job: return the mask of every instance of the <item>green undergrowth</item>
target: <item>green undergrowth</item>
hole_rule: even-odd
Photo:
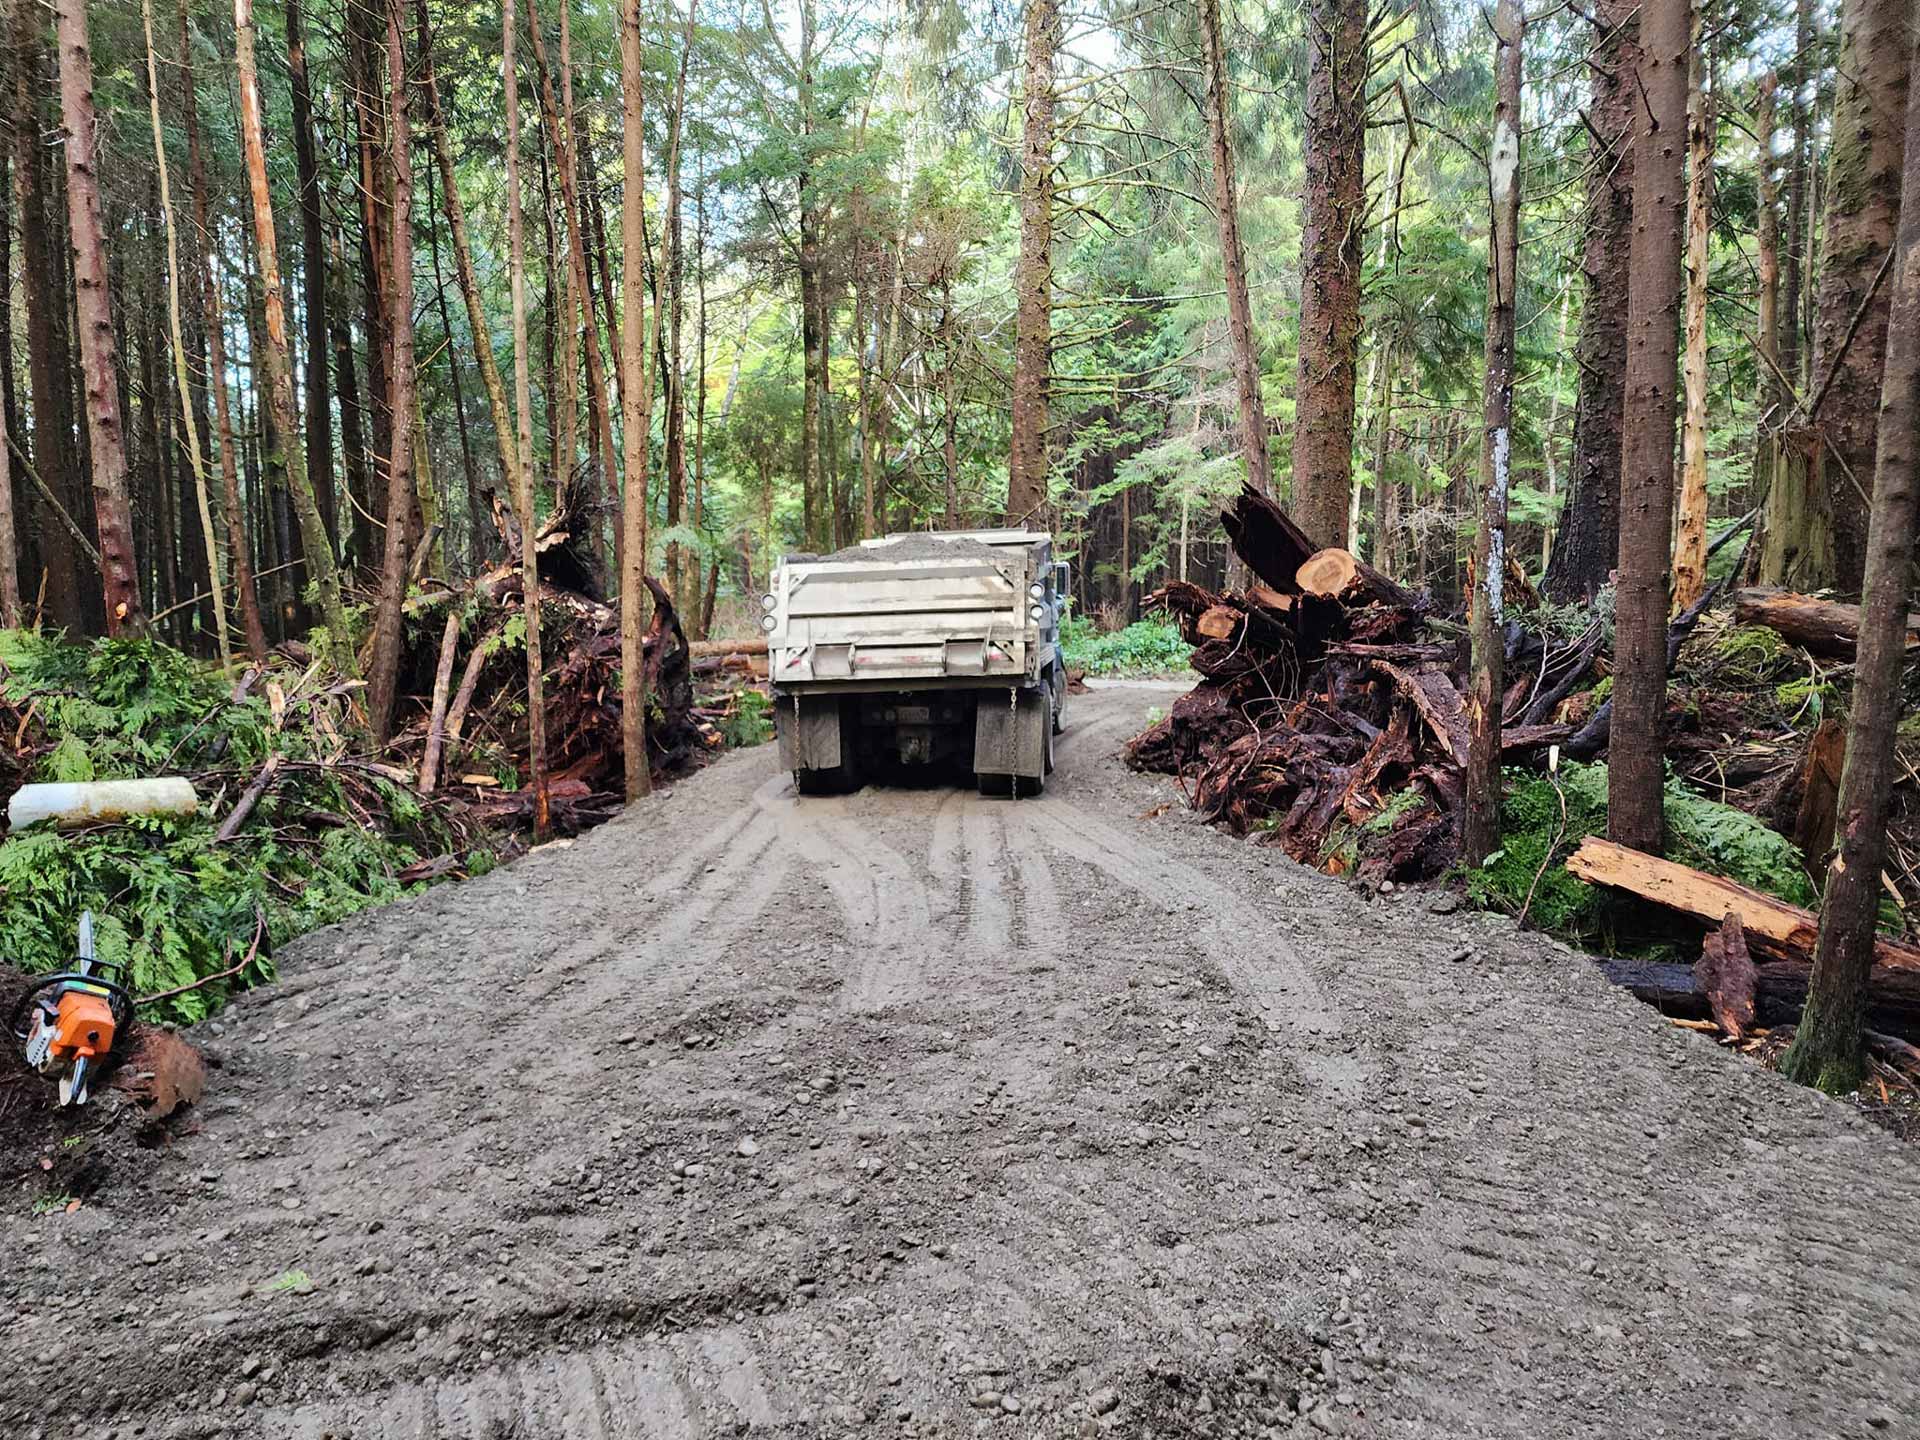
[[[1070,616],[1061,625],[1061,645],[1068,667],[1095,676],[1124,677],[1155,675],[1186,671],[1191,648],[1182,638],[1175,626],[1163,618],[1139,620],[1119,630],[1100,633],[1091,619]]]
[[[262,916],[265,930],[256,960],[232,981],[219,981],[148,1008],[143,1017],[191,1022],[218,1008],[235,988],[271,979],[273,947],[307,931],[425,887],[399,878],[408,865],[454,853],[468,874],[492,864],[493,855],[443,809],[353,758],[345,696],[308,672],[276,667],[236,702],[231,681],[187,655],[155,642],[126,638],[77,643],[30,632],[0,631],[0,721],[20,752],[0,774],[0,800],[22,783],[185,775],[194,781],[201,807],[192,817],[141,817],[61,833],[44,824],[10,834],[0,846],[0,961],[34,973],[60,968],[72,960],[79,914],[93,910],[100,958],[126,964],[129,984],[138,996],[173,989],[228,969],[247,954]],[[276,753],[284,767],[232,842],[217,843],[216,830],[246,785]]]
[[[773,739],[774,731],[772,699],[763,691],[753,687],[741,687],[732,693],[730,710],[720,721],[719,727],[727,748],[747,748],[763,744]]]
[[[1637,910],[1567,872],[1563,863],[1585,837],[1605,834],[1607,819],[1607,767],[1600,763],[1565,765],[1556,778],[1530,771],[1509,770],[1502,814],[1502,846],[1483,867],[1463,872],[1468,899],[1484,908],[1515,914],[1526,907],[1529,923],[1569,941],[1610,953],[1658,954],[1664,949],[1663,936],[1645,931]],[[1705,797],[1672,777],[1665,786],[1666,857],[1712,874],[1723,876],[1796,905],[1809,906],[1816,899],[1797,846],[1748,813]]]

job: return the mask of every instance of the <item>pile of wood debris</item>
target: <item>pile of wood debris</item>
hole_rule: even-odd
[[[382,758],[407,763],[422,794],[443,793],[485,824],[530,824],[532,802],[524,645],[507,643],[524,611],[518,535],[510,516],[495,514],[508,558],[475,582],[471,592],[429,591],[413,601],[402,703],[410,713]],[[611,817],[624,803],[624,750],[621,726],[619,607],[594,594],[591,564],[583,552],[563,498],[535,536],[541,582],[545,725],[552,820],[557,833],[574,833]],[[648,761],[656,776],[678,773],[722,747],[722,736],[695,704],[695,654],[666,588],[649,576],[653,615],[643,639],[649,700]],[[445,614],[437,630],[427,617]]]
[[[1375,882],[1430,879],[1457,858],[1468,736],[1465,702],[1466,645],[1464,628],[1429,614],[1429,603],[1340,548],[1316,548],[1272,500],[1247,487],[1222,517],[1236,554],[1253,576],[1242,592],[1215,593],[1177,580],[1148,600],[1176,616],[1202,680],[1162,720],[1129,742],[1125,756],[1134,768],[1176,775],[1198,812],[1241,833],[1257,830],[1301,862]],[[1508,635],[1510,673],[1520,675],[1506,697],[1503,752],[1515,756],[1567,739],[1574,729],[1548,719],[1591,668],[1598,639],[1553,648],[1514,625]]]

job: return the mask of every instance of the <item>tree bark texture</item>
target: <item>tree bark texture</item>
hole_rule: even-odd
[[[1271,492],[1271,465],[1266,417],[1261,394],[1259,356],[1253,332],[1245,258],[1239,231],[1234,163],[1229,130],[1229,85],[1219,0],[1202,0],[1200,20],[1207,54],[1207,107],[1212,158],[1213,200],[1218,225],[1227,299],[1233,370],[1248,483],[1264,495]]]
[[[1901,681],[1908,635],[1908,591],[1920,497],[1920,225],[1920,90],[1909,95],[1905,120],[1904,201],[1900,210],[1889,294],[1888,344],[1878,423],[1873,502],[1865,549],[1865,583],[1848,743],[1837,807],[1837,850],[1829,866],[1808,1001],[1781,1070],[1790,1077],[1834,1093],[1848,1093],[1864,1080],[1861,1046],[1869,976],[1873,964],[1888,810],[1896,781],[1895,736],[1902,706]]]
[[[1685,391],[1681,473],[1673,551],[1673,606],[1676,612],[1691,606],[1705,589],[1707,511],[1708,507],[1708,351],[1706,330],[1709,278],[1714,120],[1706,84],[1707,58],[1703,52],[1701,11],[1695,7],[1688,80],[1688,170],[1683,372]]]
[[[628,378],[623,397],[624,491],[621,566],[622,729],[626,791],[629,801],[645,795],[652,789],[646,746],[646,694],[643,645],[646,616],[647,490],[652,388],[645,380],[645,318],[642,285],[646,251],[644,216],[644,47],[639,0],[622,0],[620,15],[620,50],[623,103],[623,155],[622,250],[627,287],[621,330],[622,364]]]
[[[1309,0],[1304,14],[1309,68],[1304,141],[1306,171],[1301,253],[1298,378],[1292,456],[1292,513],[1316,544],[1346,546],[1349,517],[1362,276],[1366,84],[1368,73],[1368,6],[1365,0]]]
[[[84,523],[87,509],[79,502],[79,461],[75,445],[71,379],[73,371],[66,321],[67,291],[44,151],[45,42],[38,0],[15,0],[11,56],[14,143],[12,172],[21,245],[21,268],[32,434],[12,437],[24,447],[30,437],[35,468],[66,513]],[[54,625],[78,631],[88,623],[91,596],[81,568],[86,549],[77,545],[64,523],[39,524],[39,550],[47,578],[47,612]]]
[[[204,458],[192,402],[193,395],[182,323],[179,244],[174,215],[159,98],[158,64],[154,41],[152,0],[141,0],[151,127],[154,145],[158,197],[165,233],[168,294],[167,309],[175,386],[204,553],[200,560],[206,565],[219,659],[223,669],[231,668],[231,644]],[[189,577],[197,585],[198,575]]]
[[[1874,483],[1878,402],[1893,290],[1886,269],[1899,217],[1905,115],[1915,12],[1908,0],[1848,0],[1843,8],[1826,191],[1826,204],[1808,405],[1825,454],[1819,467],[1833,541],[1834,574],[1816,578],[1851,594],[1860,590],[1864,577],[1869,508],[1865,488]]]
[[[259,603],[239,483],[238,456],[229,392],[225,380],[227,370],[224,306],[219,281],[213,266],[213,245],[203,238],[199,251],[201,270],[199,287],[204,308],[209,388],[213,391],[215,427],[218,438],[222,511],[226,526],[233,588],[248,653],[254,664],[264,663],[268,646]],[[203,237],[210,237],[211,204],[205,162],[200,140],[188,18],[188,0],[179,0],[176,7],[182,80],[182,114],[187,143],[195,229]]]
[[[1484,384],[1484,419],[1477,503],[1474,586],[1470,616],[1471,677],[1466,706],[1469,739],[1465,779],[1466,804],[1462,831],[1463,861],[1478,866],[1499,846],[1501,795],[1500,761],[1505,613],[1503,593],[1507,567],[1506,533],[1511,479],[1520,190],[1521,92],[1525,20],[1518,0],[1500,0],[1493,17],[1495,100],[1489,162],[1490,230]]]
[[[511,477],[520,543],[528,700],[529,746],[529,784],[534,794],[534,833],[537,841],[545,841],[551,829],[546,743],[540,593],[532,464],[533,436],[531,385],[531,357],[525,293],[524,211],[520,177],[519,85],[515,60],[517,22],[514,0],[503,0],[502,85],[505,111],[507,216],[515,385],[516,436]]]
[[[1802,377],[1802,365],[1805,354],[1804,292],[1807,287],[1808,181],[1814,146],[1809,92],[1813,88],[1810,58],[1813,53],[1812,0],[1795,0],[1796,26],[1793,58],[1787,73],[1792,140],[1786,163],[1786,229],[1782,269],[1782,289],[1780,305],[1779,362],[1787,382],[1778,393],[1782,403],[1791,405]]]
[[[441,182],[442,201],[454,249],[457,278],[464,302],[476,361],[488,401],[502,472],[511,496],[517,471],[514,455],[513,423],[504,382],[495,357],[463,206],[457,188],[454,160],[430,51],[421,58],[425,68],[423,83],[434,150]],[[426,0],[417,0],[423,26],[426,16]]]
[[[570,375],[577,349],[572,311],[588,303],[589,290],[584,238],[579,221],[581,210],[572,123],[564,125],[545,58],[535,0],[527,0],[528,28],[539,74],[541,103],[554,150],[567,226],[567,267],[564,273],[573,297],[562,302],[566,318],[561,329],[567,343],[565,366]],[[606,385],[599,348],[588,326],[585,349],[585,368],[590,404],[601,428],[600,442],[604,454],[613,453]],[[605,503],[597,477],[589,477],[587,488],[574,502],[582,514],[592,516],[592,538],[588,549],[600,574],[604,577],[607,560],[602,517]],[[562,54],[562,72],[570,71],[570,54]],[[570,449],[562,459],[570,470],[575,457]],[[571,417],[562,415],[562,430],[570,429]],[[563,72],[563,83],[570,88],[570,76]]]
[[[1053,270],[1052,253],[1055,120],[1055,53],[1062,37],[1058,0],[1027,0],[1025,12],[1024,106],[1019,188],[1020,246],[1015,272],[1015,327],[1010,450],[1006,523],[1019,527],[1036,518],[1047,502]]]
[[[1635,180],[1628,282],[1627,361],[1623,415],[1622,497],[1616,614],[1616,665],[1609,756],[1609,835],[1618,843],[1657,853],[1663,840],[1664,710],[1667,675],[1668,584],[1674,483],[1678,306],[1685,199],[1684,175],[1691,4],[1679,1],[1642,10],[1638,78],[1640,114],[1635,127]]]
[[[1635,155],[1631,141],[1636,105],[1638,0],[1603,0],[1596,12],[1600,39],[1591,63],[1592,93],[1589,114],[1593,151],[1589,160],[1581,270],[1583,291],[1575,358],[1577,381],[1572,459],[1543,589],[1556,601],[1590,600],[1607,582],[1618,557],[1623,406],[1626,357],[1627,268],[1632,224]]]
[[[333,464],[331,385],[329,373],[327,256],[323,225],[321,190],[312,111],[312,88],[309,76],[301,0],[285,0],[285,22],[297,183],[302,226],[303,337],[306,356],[306,407],[304,415],[308,469],[330,542],[337,546],[339,535]]]
[[[267,169],[257,66],[253,0],[235,0],[236,64],[239,85],[240,123],[251,197],[254,233],[263,304],[264,342],[255,352],[265,371],[268,411],[284,460],[286,482],[298,519],[309,581],[319,600],[322,621],[327,631],[327,649],[336,668],[345,676],[359,674],[336,567],[306,469],[303,443],[295,422],[295,409],[284,301]]]
[[[1778,75],[1770,70],[1760,81],[1755,113],[1757,164],[1756,268],[1756,346],[1760,357],[1759,400],[1761,419],[1755,439],[1750,503],[1764,504],[1766,479],[1773,472],[1775,443],[1774,429],[1786,415],[1789,403],[1780,383],[1780,268],[1779,177],[1773,152],[1777,133]]]
[[[408,540],[404,521],[414,500],[414,425],[416,382],[412,295],[413,219],[408,77],[402,26],[402,0],[387,0],[388,157],[392,172],[392,231],[388,247],[391,348],[388,407],[394,419],[387,463],[386,516],[368,691],[369,722],[376,750],[384,746],[391,734],[403,634],[403,608],[408,577]]]
[[[73,255],[76,315],[88,430],[95,517],[99,539],[108,634],[145,626],[132,527],[127,451],[117,368],[117,348],[108,290],[109,268],[97,169],[97,132],[86,0],[57,0],[55,11],[63,123],[66,137],[69,225]]]

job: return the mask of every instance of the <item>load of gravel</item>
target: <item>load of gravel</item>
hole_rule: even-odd
[[[970,537],[947,535],[934,532],[914,532],[882,544],[850,546],[821,558],[836,562],[893,562],[917,560],[967,558],[1001,560],[1007,557],[1008,547],[991,546]]]

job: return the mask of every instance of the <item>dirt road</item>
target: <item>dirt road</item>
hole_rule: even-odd
[[[1018,802],[930,788],[800,801],[767,748],[734,756],[577,842],[312,937],[284,959],[284,983],[243,1000],[205,1040],[223,1064],[196,1133],[74,1214],[0,1219],[0,1434],[623,1437],[913,1435],[1843,1436],[1916,1433],[1920,1161],[1843,1108],[1785,1084],[1612,992],[1567,952],[1487,919],[1436,915],[1427,896],[1373,900],[1192,823],[1165,782],[1129,775],[1112,754],[1168,692],[1121,686],[1077,698],[1046,797]]]

